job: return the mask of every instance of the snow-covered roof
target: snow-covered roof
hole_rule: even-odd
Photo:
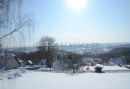
[[[34,63],[30,60],[28,60],[29,65],[30,64],[32,64]]]
[[[103,68],[103,65],[99,64],[96,64],[95,67],[98,67]]]

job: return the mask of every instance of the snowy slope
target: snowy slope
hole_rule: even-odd
[[[32,71],[34,72],[28,72],[24,74],[20,77],[13,79],[8,79],[0,80],[0,89],[130,89],[130,84],[129,86],[130,80],[130,73],[100,73],[102,74],[94,73],[89,73],[71,74],[61,73],[43,72],[38,72]]]

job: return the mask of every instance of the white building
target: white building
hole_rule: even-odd
[[[110,63],[112,63],[114,65],[120,65],[124,64],[123,60],[121,59],[123,58],[110,58]]]

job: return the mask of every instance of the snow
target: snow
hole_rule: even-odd
[[[4,78],[3,80],[0,80],[0,89],[130,89],[130,84],[129,86],[130,80],[130,72],[124,73],[73,73],[59,73],[49,72],[33,71],[29,71],[25,73],[21,75],[23,76],[17,78],[11,79]],[[4,74],[3,76],[5,76]]]
[[[125,67],[115,66],[105,66],[104,65],[103,70],[119,70],[117,71],[122,70],[129,70],[129,69]]]
[[[103,68],[103,65],[99,64],[96,64],[95,67],[98,67]]]
[[[114,65],[116,66],[105,66],[98,64],[94,65],[96,66],[84,66],[80,67],[80,71],[83,72],[81,71],[88,72],[94,72],[95,71],[95,67],[101,67],[104,72],[123,72],[126,71],[124,72],[130,71],[130,69],[127,68],[123,66],[122,67],[118,66]],[[88,69],[88,67],[89,67],[89,68]],[[89,70],[86,70],[87,69]]]

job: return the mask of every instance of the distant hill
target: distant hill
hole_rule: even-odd
[[[126,55],[129,55],[130,53],[130,47],[117,47],[119,48],[115,48],[108,52],[111,54]]]
[[[110,57],[125,57],[123,59],[126,64],[130,64],[130,48],[128,47],[119,47],[117,48],[112,49],[109,53],[108,53]]]

